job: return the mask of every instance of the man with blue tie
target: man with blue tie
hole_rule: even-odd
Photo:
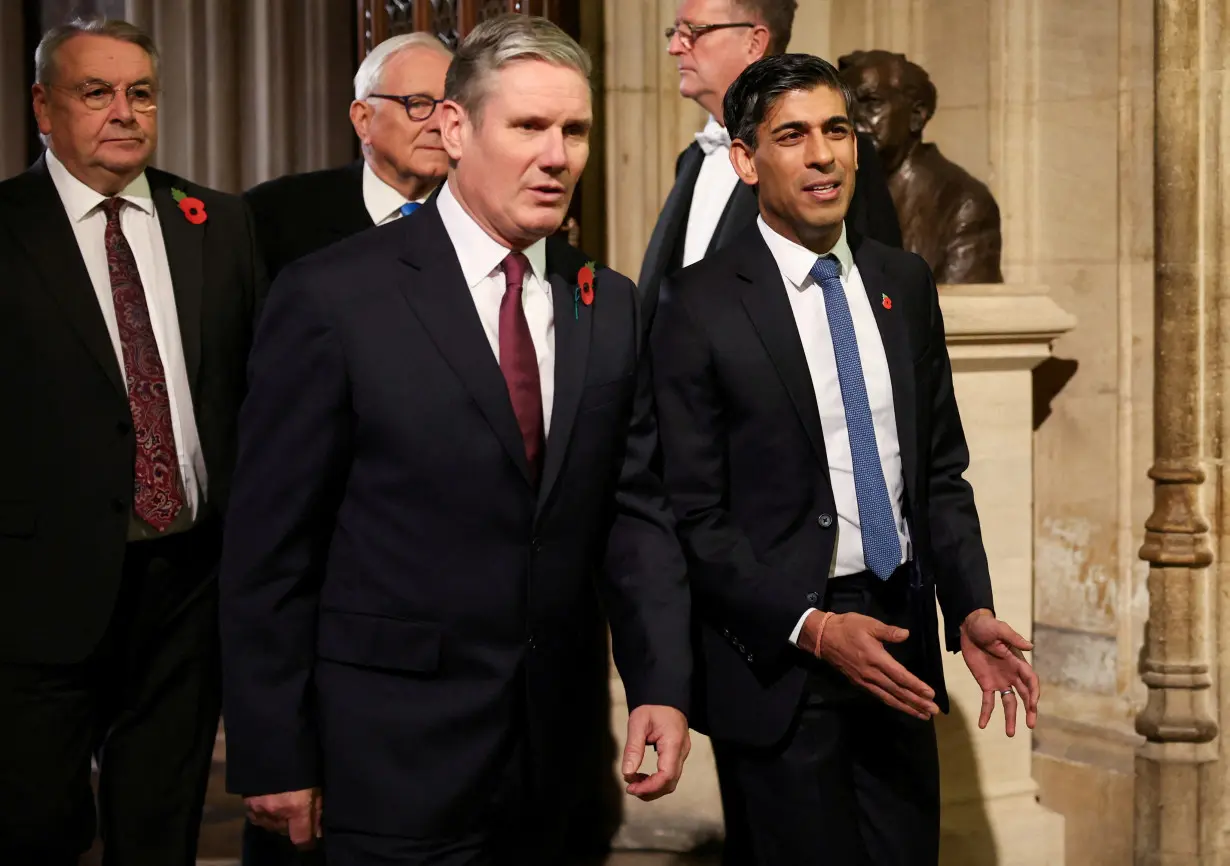
[[[244,197],[255,218],[261,252],[270,280],[293,261],[364,230],[395,221],[421,205],[441,183],[449,165],[440,137],[440,111],[445,77],[453,52],[433,34],[423,32],[393,36],[376,46],[362,61],[354,78],[355,97],[350,107],[350,118],[363,156],[350,165],[272,179],[249,190]]]
[[[698,626],[693,725],[713,737],[728,827],[725,863],[930,866],[939,860],[939,776],[933,716],[948,709],[934,599],[940,600],[948,649],[960,653],[984,693],[980,727],[988,724],[996,700],[1003,703],[1007,735],[1014,735],[1019,709],[1034,727],[1039,681],[1021,653],[1032,645],[994,615],[989,571],[971,487],[962,477],[969,459],[955,398],[936,286],[923,259],[854,233],[845,221],[858,163],[846,92],[833,66],[813,56],[772,56],[748,66],[724,97],[734,167],[743,183],[756,187],[760,218],[731,245],[664,282],[652,343],[665,475],[687,557]]]

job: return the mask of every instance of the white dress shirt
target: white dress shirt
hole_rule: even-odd
[[[197,428],[180,333],[170,268],[160,225],[147,178],[142,173],[118,195],[129,204],[120,210],[120,226],[135,258],[166,380],[175,443],[185,500],[183,509],[165,533],[159,533],[133,515],[130,522],[129,540],[156,537],[189,528],[195,520],[201,503],[207,496],[207,476]],[[48,148],[46,155],[47,167],[73,229],[115,351],[122,380],[126,377],[104,241],[106,216],[100,206],[108,198],[76,179]]]
[[[402,194],[390,186],[375,174],[368,163],[364,161],[362,172],[362,193],[365,207],[374,225],[384,225],[402,217],[401,207],[409,202]],[[427,199],[425,197],[416,201],[421,204]]]
[[[759,228],[781,272],[811,376],[823,431],[829,475],[837,512],[837,544],[829,577],[839,577],[866,571],[849,436],[835,356],[822,289],[809,274],[819,255],[779,235],[758,217]],[[910,543],[902,512],[905,490],[889,367],[876,319],[843,228],[842,234],[831,252],[837,257],[841,268],[841,280],[853,322],[879,454],[902,550],[902,562],[910,557]],[[796,644],[804,621],[813,609],[806,609],[789,638]]]
[[[499,356],[499,310],[507,286],[501,263],[511,252],[485,232],[464,209],[452,193],[451,187],[446,181],[436,201],[441,219],[455,250],[483,327],[498,362]],[[543,412],[544,436],[549,433],[554,393],[554,311],[551,288],[546,275],[546,240],[541,239],[522,251],[528,260],[531,270],[524,278],[522,302],[538,363]]]
[[[686,267],[704,258],[722,215],[732,194],[740,180],[730,161],[730,141],[727,132],[711,115],[704,129],[698,137],[706,151],[693,193],[686,228],[682,265]]]

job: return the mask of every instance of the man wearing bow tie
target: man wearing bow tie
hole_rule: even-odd
[[[350,109],[350,118],[361,145],[362,159],[343,167],[278,178],[256,186],[244,195],[255,217],[260,245],[270,279],[294,260],[371,227],[392,222],[419,207],[439,185],[447,170],[447,157],[441,146],[438,107],[452,53],[434,34],[418,33],[394,36],[378,45],[363,61],[354,77],[355,97]]]
[[[676,164],[676,181],[662,209],[643,260],[638,287],[652,309],[662,278],[722,248],[756,220],[756,198],[751,188],[739,183],[730,161],[730,137],[723,122],[722,99],[728,87],[748,65],[762,57],[784,52],[789,42],[796,5],[795,0],[680,0],[674,25],[668,30],[668,51],[675,59],[680,72],[680,94],[699,103],[710,115],[705,128],[680,155]],[[901,247],[901,234],[896,211],[871,137],[858,135],[858,179],[850,205],[850,224],[857,230],[890,246]]]

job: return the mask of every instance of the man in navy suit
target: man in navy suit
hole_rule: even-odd
[[[689,564],[698,624],[696,726],[713,737],[728,829],[726,864],[825,864],[829,866],[932,866],[938,861],[939,777],[933,715],[947,708],[935,605],[938,596],[949,649],[960,653],[984,693],[980,727],[987,725],[996,700],[1003,701],[1008,736],[1015,734],[1019,699],[1033,728],[1039,681],[1021,653],[1032,645],[993,614],[991,583],[971,486],[962,477],[970,460],[957,407],[936,286],[923,259],[854,233],[845,221],[858,163],[847,93],[832,65],[809,55],[781,55],[749,65],[726,94],[724,112],[733,137],[732,161],[743,183],[756,187],[760,216],[731,246],[666,281],[652,339],[665,475]]]
[[[622,769],[630,793],[650,800],[674,789],[687,753],[690,600],[672,518],[651,463],[657,441],[643,323],[634,284],[554,239],[586,160],[592,120],[588,58],[575,42],[546,20],[513,14],[485,21],[466,38],[447,76],[440,131],[452,165],[445,188],[411,216],[348,239],[285,268],[272,289],[251,358],[251,391],[241,417],[240,454],[227,529],[220,589],[229,788],[245,796],[252,820],[308,847],[321,832],[329,864],[560,863],[561,807],[574,790],[575,746],[583,738],[569,711],[597,599],[603,601],[631,711]],[[658,750],[656,773],[639,773],[647,744]]]

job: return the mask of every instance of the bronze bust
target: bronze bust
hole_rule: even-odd
[[[936,145],[922,142],[922,131],[936,110],[936,90],[925,70],[898,54],[880,50],[854,52],[839,58],[839,71],[855,97],[851,109],[856,129],[872,136],[888,177],[888,185],[900,219],[905,248],[920,255],[931,266],[936,283],[1002,283],[1001,260],[1002,241],[999,209],[987,186],[941,154]]]

